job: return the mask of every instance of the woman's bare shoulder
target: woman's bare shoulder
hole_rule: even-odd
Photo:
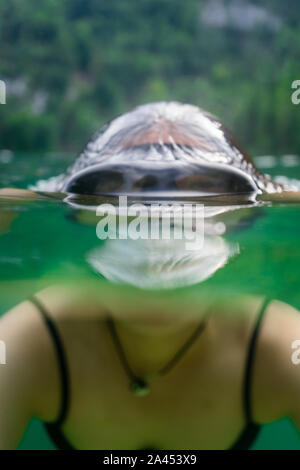
[[[55,353],[43,320],[41,316],[29,301],[25,300],[9,310],[0,318],[0,340],[5,344],[6,362],[5,366],[1,367],[1,390],[7,397],[10,403],[14,403],[14,399],[20,401],[24,400],[23,407],[27,409],[29,416],[37,416],[48,421],[54,418],[57,411],[57,399],[58,378]],[[18,391],[15,398],[14,391]]]
[[[9,390],[23,390],[23,397],[28,397],[28,403],[23,404],[30,409],[30,415],[35,415],[46,421],[55,420],[60,404],[60,392],[61,388],[57,355],[53,338],[46,323],[44,314],[52,321],[67,352],[70,344],[75,343],[74,339],[80,339],[81,335],[88,334],[87,329],[91,330],[95,321],[96,313],[100,316],[103,309],[96,299],[92,299],[92,293],[87,286],[61,284],[51,286],[39,291],[34,294],[37,303],[27,299],[7,311],[0,319],[0,339],[6,347],[7,364],[1,370],[1,382],[5,385],[9,399]],[[10,401],[13,402],[13,398],[10,394]],[[44,313],[40,311],[39,306],[43,309]],[[92,321],[88,320],[92,316]]]
[[[48,287],[36,293],[34,297],[38,299],[40,303],[50,315],[54,319],[60,322],[74,320],[80,321],[81,319],[84,321],[88,319],[101,317],[101,315],[105,313],[105,309],[101,301],[101,297],[94,283],[86,281],[81,282],[56,284]]]
[[[296,344],[300,345],[300,312],[295,308],[287,303],[274,299],[268,305],[266,309],[263,321],[260,328],[255,357],[254,374],[253,400],[256,405],[255,410],[257,420],[263,422],[267,422],[275,420],[287,415],[289,406],[293,399],[292,397],[296,390],[300,391],[300,365],[296,366],[293,361],[294,348]]]
[[[271,422],[286,416],[292,416],[298,414],[300,420],[299,396],[300,392],[300,312],[296,308],[285,302],[272,298],[265,307],[264,314],[258,330],[252,362],[253,367],[251,373],[251,395],[252,413],[254,421],[261,423]],[[265,300],[263,296],[246,295],[248,296],[237,296],[231,299],[223,299],[218,310],[224,316],[221,320],[223,338],[225,331],[231,345],[238,345],[238,351],[244,351],[245,347],[249,349],[250,341],[257,323],[258,317]]]

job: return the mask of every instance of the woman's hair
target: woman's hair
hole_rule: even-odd
[[[276,182],[259,171],[248,154],[219,119],[196,106],[177,102],[158,102],[142,105],[118,117],[107,124],[93,137],[84,150],[64,174],[37,183],[30,188],[41,191],[96,195],[151,191],[155,193],[166,191],[176,191],[179,198],[182,192],[194,192],[200,195],[225,194],[239,194],[269,192],[279,192],[291,187]]]
[[[176,102],[158,102],[140,106],[118,117],[105,126],[93,138],[75,162],[59,180],[59,191],[83,194],[101,194],[106,193],[173,190],[178,191],[196,191],[202,193],[231,194],[266,191],[271,192],[280,190],[281,186],[273,181],[266,175],[261,174],[247,153],[231,134],[216,117],[195,106]]]

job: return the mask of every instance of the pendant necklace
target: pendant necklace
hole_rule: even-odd
[[[149,386],[149,382],[168,373],[191,346],[203,331],[205,328],[207,320],[206,316],[193,333],[167,364],[157,372],[147,376],[146,378],[136,376],[131,369],[129,365],[118,335],[116,329],[115,324],[112,317],[108,316],[106,320],[121,362],[127,374],[130,381],[129,388],[134,395],[140,396],[144,396],[148,394],[150,390]]]

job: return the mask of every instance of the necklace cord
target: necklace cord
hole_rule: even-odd
[[[128,376],[133,380],[137,378],[135,374],[133,374],[128,362],[122,346],[120,342],[119,338],[117,334],[115,325],[111,317],[109,315],[107,318],[107,323],[116,347],[119,357]]]
[[[164,375],[170,371],[175,365],[183,355],[190,346],[194,343],[198,336],[202,333],[206,326],[207,322],[207,315],[200,324],[188,339],[183,345],[176,353],[172,359],[163,367],[156,373],[151,376],[153,378],[158,377]],[[127,360],[125,353],[116,330],[115,324],[111,316],[107,316],[107,323],[113,339],[120,359],[127,374],[131,380],[140,379],[132,371]]]

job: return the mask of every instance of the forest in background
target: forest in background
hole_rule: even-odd
[[[291,103],[291,83],[300,77],[300,2],[294,0],[108,0],[1,0],[0,5],[0,79],[5,81],[7,88],[7,104],[0,106],[0,148],[16,151],[70,151],[78,153],[92,134],[107,121],[137,105],[151,101],[174,100],[195,104],[219,116],[226,125],[231,128],[252,154],[300,153],[300,107]]]

